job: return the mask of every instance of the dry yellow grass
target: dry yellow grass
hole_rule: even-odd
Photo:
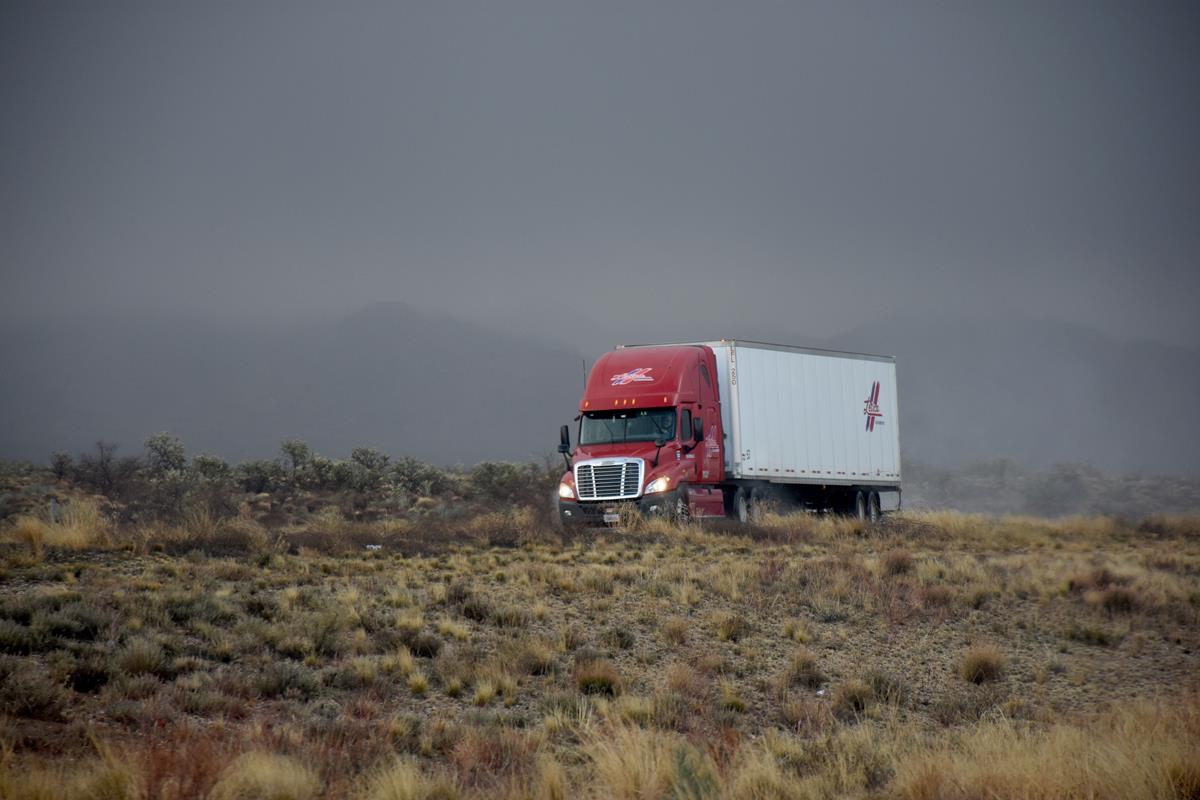
[[[959,669],[959,673],[963,680],[977,684],[997,680],[1003,674],[1006,664],[1006,659],[1002,651],[994,645],[988,644],[978,644],[970,648],[964,655]]]
[[[641,800],[667,796],[672,788],[676,769],[674,754],[686,745],[677,737],[657,731],[651,731],[631,726],[617,726],[598,735],[588,742],[587,750],[595,773],[593,797],[620,800]]]
[[[461,538],[408,549],[421,527],[354,524],[328,513],[318,522],[342,532],[320,539],[312,529],[273,534],[312,544],[263,548],[244,535],[234,556],[211,546],[228,533],[222,522],[211,540],[187,539],[184,529],[146,533],[144,554],[103,550],[130,544],[133,531],[112,529],[73,556],[31,563],[26,551],[36,539],[49,549],[47,523],[33,525],[9,551],[0,581],[0,735],[17,749],[0,767],[0,798],[59,798],[80,779],[99,781],[108,764],[72,742],[79,720],[97,720],[102,736],[121,743],[123,771],[113,784],[154,793],[186,770],[211,771],[196,797],[328,797],[334,800],[410,798],[909,798],[1188,797],[1196,785],[1197,694],[1190,693],[1200,662],[1200,528],[1194,519],[1152,523],[906,514],[873,526],[811,514],[769,515],[750,537],[712,527],[639,520],[633,533],[607,531],[560,541],[525,538],[526,515],[506,513],[471,522]],[[361,547],[390,531],[403,538],[374,551]],[[188,755],[166,760],[164,746]]]
[[[11,750],[6,748],[0,759],[0,798],[5,800],[141,800],[144,794],[136,773],[131,765],[123,763],[105,748],[101,746],[99,756],[63,767],[39,764],[17,766],[13,761]]]
[[[1058,724],[1040,730],[1010,722],[982,725],[936,745],[931,751],[915,753],[898,767],[896,793],[907,800],[984,797],[1000,800],[1150,800],[1161,798],[1192,798],[1200,796],[1200,705],[1194,695],[1179,702],[1139,702],[1121,707],[1088,725]]]
[[[376,771],[368,780],[360,795],[363,800],[455,800],[460,794],[460,790],[455,781],[447,776],[433,776],[425,774],[417,763],[409,759],[396,759],[394,762]]]
[[[294,759],[285,756],[261,752],[250,752],[239,757],[224,771],[211,792],[211,800],[316,800],[321,794],[321,781],[311,769]]]
[[[16,518],[13,523],[4,533],[4,540],[29,546],[40,559],[44,548],[71,550],[81,550],[111,546],[112,526],[102,513],[97,502],[90,498],[79,498],[60,507],[57,520],[50,522],[32,516],[21,516]]]
[[[49,530],[49,526],[40,520],[29,516],[21,516],[16,518],[11,526],[5,533],[5,540],[30,547],[37,559],[41,559]]]

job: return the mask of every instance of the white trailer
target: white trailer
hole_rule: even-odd
[[[866,503],[878,502],[880,511],[899,509],[901,474],[896,369],[893,357],[730,340],[702,342],[716,353],[722,425],[725,432],[724,463],[726,481],[791,485],[795,494],[811,496],[803,487],[820,487],[826,496],[843,498],[848,505],[865,496]]]

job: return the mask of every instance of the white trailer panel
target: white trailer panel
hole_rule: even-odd
[[[727,435],[725,473],[733,479],[763,479],[776,482],[898,486],[901,479],[895,361],[890,357],[816,350],[737,341],[704,342],[716,352],[722,407],[722,423]]]

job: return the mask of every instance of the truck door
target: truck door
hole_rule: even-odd
[[[706,364],[701,363],[700,368],[699,395],[700,401],[694,413],[703,421],[704,438],[695,449],[699,463],[697,480],[702,483],[715,483],[722,480],[721,434],[719,406],[715,387],[714,378]]]
[[[691,483],[700,482],[702,457],[698,447],[692,447],[691,433],[694,416],[699,413],[696,405],[688,403],[681,406],[679,418],[679,440],[682,446],[676,450],[677,457],[681,459],[681,479]]]

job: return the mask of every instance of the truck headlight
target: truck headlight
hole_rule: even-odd
[[[575,499],[576,497],[573,487],[569,484],[565,482],[560,482],[558,489],[558,494],[560,498],[567,499]]]
[[[667,476],[662,476],[655,479],[646,485],[645,493],[648,494],[664,492],[670,489],[670,478]]]

